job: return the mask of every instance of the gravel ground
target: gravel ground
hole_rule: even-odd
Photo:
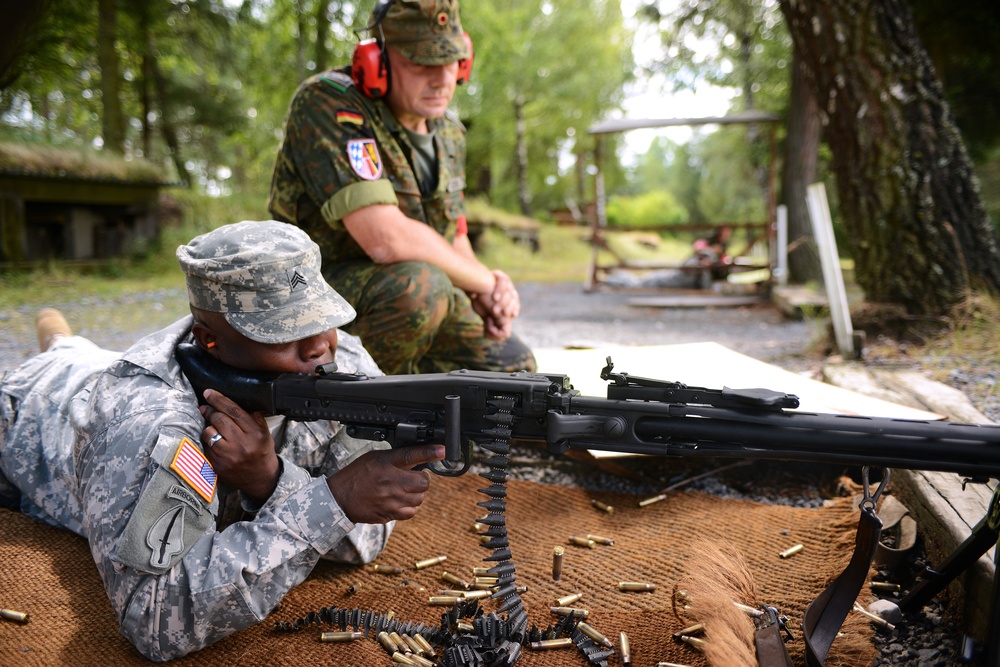
[[[795,372],[814,374],[824,361],[817,352],[825,335],[824,326],[815,322],[789,320],[770,304],[735,308],[697,308],[667,309],[629,306],[624,293],[608,292],[585,293],[579,284],[521,284],[522,312],[515,330],[531,347],[589,346],[600,343],[630,345],[671,344],[714,341],[746,355]],[[110,349],[122,349],[141,336],[161,328],[187,312],[184,291],[179,289],[128,296],[115,301],[93,298],[82,302],[49,304],[62,310],[75,331]],[[836,493],[834,486],[843,469],[803,464],[769,464],[760,461],[737,466],[685,485],[687,489],[766,502],[813,506]],[[574,484],[590,488],[650,494],[728,462],[676,462],[624,467],[617,475],[563,459],[558,460],[533,450],[520,452],[512,458],[512,475],[550,483]],[[953,615],[938,602],[908,616],[892,631],[879,631],[875,640],[880,654],[876,664],[940,667],[962,664],[963,635]],[[0,312],[0,371],[14,367],[36,352],[33,328],[34,309]],[[955,372],[946,382],[964,391],[977,387],[991,387],[997,376],[996,368]],[[923,550],[919,543],[909,560],[892,571],[882,572],[877,578],[907,586],[923,566]],[[980,396],[969,394],[974,404],[992,420],[1000,422],[1000,399],[987,390]],[[911,359],[911,365],[920,368],[920,359]]]

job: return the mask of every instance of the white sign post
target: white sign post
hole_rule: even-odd
[[[855,349],[854,335],[842,273],[824,184],[816,183],[807,187],[807,203],[815,239],[818,248],[837,346],[842,356],[848,359],[857,357],[861,351]]]

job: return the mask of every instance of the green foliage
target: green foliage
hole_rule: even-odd
[[[462,4],[463,24],[476,45],[476,59],[471,82],[458,95],[458,108],[469,126],[467,178],[473,191],[483,182],[492,202],[512,210],[518,207],[516,167],[517,149],[515,101],[523,105],[527,149],[528,185],[535,211],[563,206],[566,198],[592,197],[592,188],[581,182],[574,165],[574,155],[586,161],[593,146],[586,130],[608,110],[616,108],[622,99],[622,86],[629,76],[632,63],[629,34],[624,25],[619,3],[608,0],[552,0],[542,3],[519,0],[478,0]]]
[[[639,195],[627,197],[615,196],[609,199],[606,209],[609,226],[651,227],[685,223],[689,220],[687,211],[677,203],[674,197],[668,190],[657,190]]]

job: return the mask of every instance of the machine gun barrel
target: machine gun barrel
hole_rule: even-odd
[[[611,361],[601,376],[611,380],[608,398],[582,396],[572,387],[567,376],[469,371],[421,375],[370,377],[332,372],[318,375],[248,373],[227,367],[194,346],[180,346],[177,354],[185,373],[199,393],[208,387],[216,388],[246,409],[284,415],[297,420],[334,420],[342,422],[355,437],[386,441],[395,446],[444,442],[447,462],[439,474],[460,474],[470,465],[468,443],[488,440],[498,418],[495,399],[503,395],[514,407],[505,419],[513,439],[543,443],[555,454],[572,448],[664,456],[705,457],[781,460],[953,472],[975,478],[1000,477],[1000,426],[803,412],[786,408],[799,405],[797,397],[767,390],[710,390],[611,373]]]

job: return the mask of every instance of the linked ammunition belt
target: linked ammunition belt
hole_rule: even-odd
[[[277,631],[297,631],[312,624],[326,624],[347,632],[348,628],[366,638],[374,631],[376,637],[390,655],[396,652],[411,657],[419,654],[415,646],[425,642],[432,646],[430,654],[436,661],[420,656],[426,663],[446,667],[502,667],[513,665],[520,657],[524,646],[547,640],[569,638],[592,666],[605,667],[614,650],[601,645],[577,628],[580,619],[571,614],[542,630],[534,626],[527,628],[527,614],[515,584],[516,574],[506,528],[506,504],[510,443],[516,397],[496,394],[491,400],[493,428],[487,432],[494,440],[480,446],[493,455],[483,461],[490,469],[480,475],[490,482],[490,486],[478,490],[490,498],[476,504],[489,512],[477,522],[488,527],[481,535],[489,538],[480,544],[493,552],[483,560],[489,565],[488,574],[497,577],[497,589],[491,597],[500,601],[497,611],[485,613],[477,600],[455,602],[450,610],[443,615],[439,626],[405,622],[388,615],[366,610],[329,607],[313,612],[291,623],[276,622]]]

